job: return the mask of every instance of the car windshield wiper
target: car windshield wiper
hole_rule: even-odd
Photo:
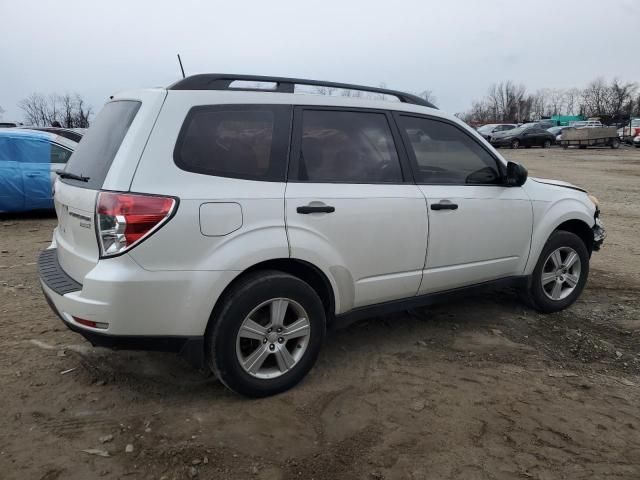
[[[62,178],[66,178],[80,181],[84,182],[88,182],[89,178],[91,177],[87,177],[62,170],[56,170],[55,173]]]

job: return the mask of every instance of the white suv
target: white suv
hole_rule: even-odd
[[[196,364],[207,364],[226,386],[248,396],[266,396],[289,388],[301,380],[316,361],[328,324],[341,325],[359,318],[422,305],[479,287],[515,286],[533,307],[547,313],[569,307],[579,296],[587,280],[590,254],[604,241],[596,200],[583,190],[563,182],[528,178],[524,167],[505,160],[473,129],[415,96],[400,92],[352,85],[284,78],[208,74],[189,77],[169,87],[126,92],[112,97],[95,120],[54,186],[58,223],[51,246],[40,255],[39,270],[46,299],[68,327],[95,344],[115,348],[179,351]],[[360,95],[326,96],[295,93],[296,85],[337,88]]]

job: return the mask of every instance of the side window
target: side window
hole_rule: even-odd
[[[301,149],[298,168],[298,180],[312,182],[361,183],[402,183],[402,175],[397,151],[386,116],[380,113],[345,111],[317,110],[302,110]]]
[[[195,106],[188,114],[181,131],[174,152],[174,159],[177,166],[187,171],[209,175],[253,180],[284,181],[286,164],[289,121],[291,109],[287,106],[234,106]]]
[[[59,146],[55,144],[51,144],[51,163],[62,164],[66,164],[70,157],[72,153],[72,151],[66,149]]]
[[[415,178],[418,183],[459,185],[470,184],[501,184],[501,176],[494,158],[468,135],[455,126],[441,121],[401,115],[399,119],[399,125],[406,135],[412,147]],[[414,133],[421,132],[420,136]]]
[[[11,141],[13,152],[13,160],[22,163],[50,163],[51,149],[50,144],[47,140],[38,137],[24,136],[11,139]]]

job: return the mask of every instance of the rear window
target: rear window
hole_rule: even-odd
[[[90,178],[87,182],[83,182],[71,179],[62,179],[63,182],[87,188],[98,189],[102,188],[104,181],[115,156],[135,117],[142,103],[136,101],[122,100],[107,103],[96,118],[68,161],[65,171]]]
[[[283,105],[221,105],[219,106],[200,106],[192,108],[188,114],[180,133],[174,152],[174,159],[177,166],[183,170],[207,175],[265,181],[284,181],[286,165],[291,108]]]

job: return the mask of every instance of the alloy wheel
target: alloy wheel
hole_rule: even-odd
[[[552,300],[556,301],[564,299],[570,295],[576,288],[580,280],[581,268],[581,261],[577,252],[573,249],[569,247],[560,247],[549,254],[545,262],[542,270],[541,279],[542,288],[546,296]]]
[[[271,379],[279,377],[294,368],[303,357],[309,343],[311,326],[308,315],[302,306],[293,300],[285,298],[274,298],[260,304],[249,313],[242,323],[238,332],[236,342],[236,354],[241,367],[251,376],[262,379]]]

